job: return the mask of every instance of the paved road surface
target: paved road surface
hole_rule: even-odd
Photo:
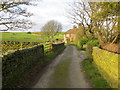
[[[75,46],[67,46],[65,50],[64,49],[63,53],[56,57],[51,64],[50,64],[45,72],[35,85],[34,84],[33,88],[91,88],[91,84],[89,82],[86,78],[84,74],[84,72],[82,72],[82,66],[80,64],[83,59],[86,58],[85,53],[86,52],[82,51],[81,52],[77,50]]]

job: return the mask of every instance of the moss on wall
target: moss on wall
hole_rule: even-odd
[[[94,63],[95,63],[102,74],[110,84],[112,88],[118,88],[118,86],[120,83],[118,85],[118,76],[120,78],[118,75],[118,63],[120,63],[120,54],[116,54],[105,50],[103,50],[97,47],[93,47],[93,54],[92,52]]]

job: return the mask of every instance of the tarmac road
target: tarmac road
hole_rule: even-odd
[[[35,88],[92,88],[90,83],[88,79],[86,79],[85,75],[82,69],[81,63],[86,57],[85,51],[78,51],[75,46],[67,46],[65,50],[60,55],[59,54],[48,67],[36,84],[32,87]]]

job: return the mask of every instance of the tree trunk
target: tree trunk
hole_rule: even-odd
[[[102,48],[105,44],[105,42],[103,40],[102,34],[99,30],[97,34],[98,34],[98,39],[101,46]]]
[[[118,37],[118,33],[113,40],[112,43],[112,44],[116,42],[115,41],[117,40]]]

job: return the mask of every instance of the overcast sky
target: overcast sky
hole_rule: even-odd
[[[28,9],[28,11],[32,12],[34,15],[30,17],[30,21],[31,19],[33,23],[34,22],[36,25],[35,24],[31,30],[34,31],[40,31],[40,28],[46,23],[50,20],[56,20],[62,23],[63,27],[63,31],[67,31],[68,29],[72,28],[72,24],[70,23],[70,19],[66,17],[67,15],[67,9],[68,11],[67,6],[67,4],[72,2],[74,0],[43,0],[39,2],[37,6],[30,6]]]

